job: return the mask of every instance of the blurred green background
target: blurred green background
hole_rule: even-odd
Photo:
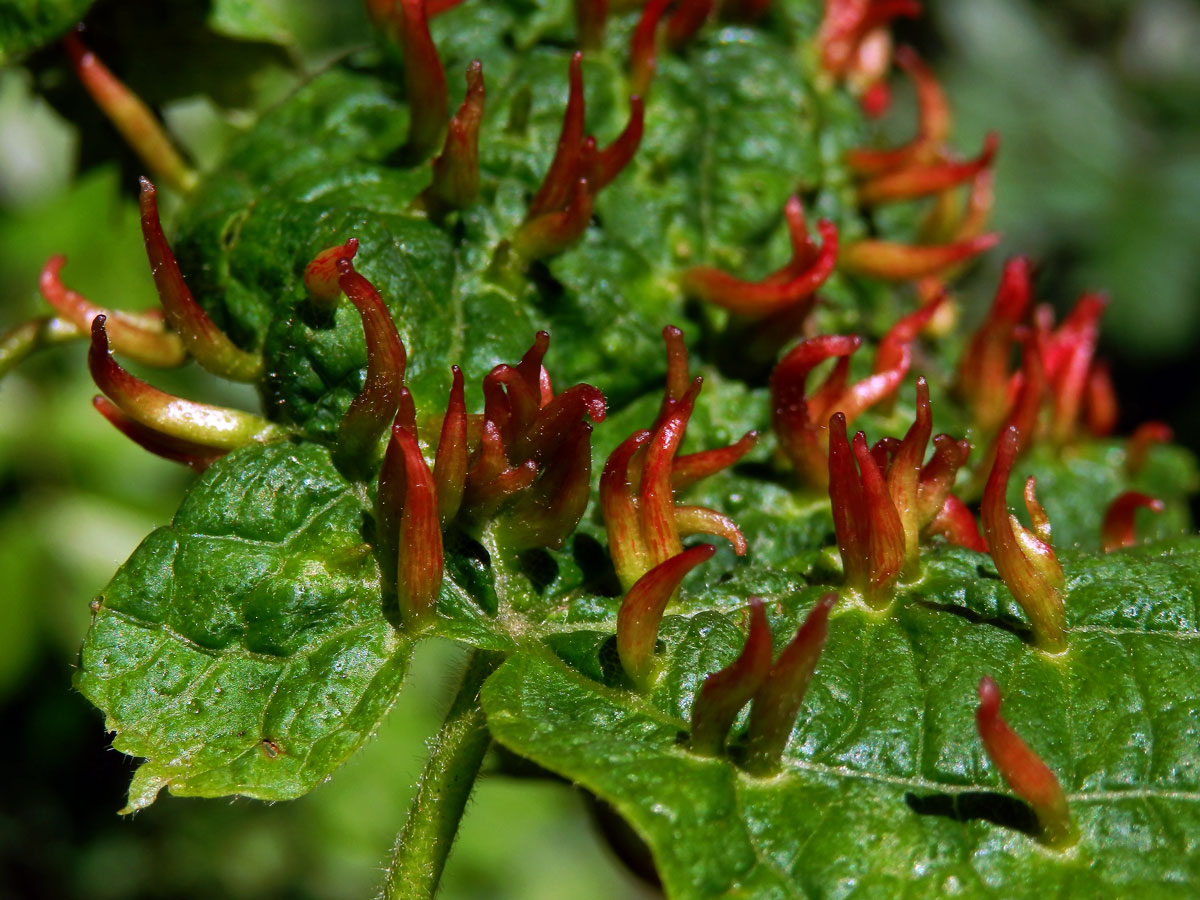
[[[132,819],[116,817],[133,765],[109,747],[99,715],[70,689],[70,675],[89,617],[88,602],[147,531],[169,519],[189,479],[187,471],[138,451],[88,408],[92,393],[81,345],[69,345],[30,359],[0,385],[0,699],[9,736],[0,750],[0,898],[282,897],[359,898],[371,896],[447,697],[457,649],[433,643],[419,653],[408,685],[379,735],[330,782],[300,801],[278,805],[165,798]],[[1020,251],[1038,259],[1040,296],[1066,307],[1081,289],[1105,288],[1113,298],[1102,341],[1122,396],[1122,424],[1162,417],[1194,449],[1200,446],[1200,380],[1191,361],[1200,336],[1200,21],[1200,5],[1189,0],[931,1],[926,19],[899,27],[900,36],[934,59],[955,106],[958,144],[969,152],[992,127],[1002,133],[995,220],[1006,242],[971,278],[965,294],[976,308],[986,303],[1003,256]],[[100,303],[135,309],[155,303],[136,220],[136,164],[66,71],[59,51],[52,47],[0,71],[0,331],[43,310],[36,292],[37,271],[52,253],[67,253],[66,281]],[[356,1],[101,2],[89,16],[90,40],[102,56],[158,109],[195,159],[209,162],[258,109],[366,33]],[[648,896],[597,839],[583,800],[565,785],[486,777],[468,813],[445,880],[445,898],[603,898]],[[253,399],[187,370],[154,376],[157,383],[201,399],[252,405]],[[902,92],[883,128],[903,139],[912,125]]]

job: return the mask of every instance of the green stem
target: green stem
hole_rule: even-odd
[[[81,339],[86,336],[72,324],[62,319],[50,316],[41,316],[25,322],[0,335],[0,378],[6,374],[22,360],[36,350],[75,339]]]
[[[476,650],[470,657],[458,691],[435,742],[435,746],[422,774],[405,826],[396,840],[381,897],[385,900],[431,900],[435,895],[462,816],[490,742],[486,719],[478,699],[482,684],[504,658],[503,654]]]

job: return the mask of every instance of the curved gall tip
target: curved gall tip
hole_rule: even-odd
[[[344,244],[333,246],[321,251],[306,265],[304,273],[304,282],[306,290],[313,299],[326,304],[335,304],[341,299],[342,291],[338,282],[339,276],[350,269],[342,269],[340,262],[353,259],[357,252],[359,243],[357,238],[350,238]]]
[[[987,756],[1013,791],[1033,809],[1040,826],[1040,840],[1053,849],[1067,850],[1078,841],[1078,833],[1071,818],[1066,798],[1056,777],[1043,761],[1006,722],[1000,711],[1002,700],[1000,688],[990,676],[984,675],[978,685],[979,706],[976,711],[976,728]]]

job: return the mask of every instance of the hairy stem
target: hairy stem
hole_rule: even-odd
[[[385,900],[421,900],[434,897],[468,800],[490,741],[485,717],[478,698],[482,684],[503,660],[503,653],[474,651],[469,658],[456,696],[436,738],[434,748],[422,774],[406,823],[395,844],[381,896]]]

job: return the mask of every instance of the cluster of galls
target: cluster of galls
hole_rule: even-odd
[[[1117,408],[1106,368],[1094,359],[1103,298],[1087,294],[1057,327],[1049,307],[1032,308],[1029,265],[1023,258],[1009,262],[990,313],[971,339],[957,371],[954,391],[972,415],[972,440],[985,449],[971,478],[958,478],[972,451],[969,442],[933,432],[928,385],[918,379],[914,422],[904,436],[869,440],[847,429],[866,408],[891,404],[912,366],[914,342],[947,304],[946,279],[998,239],[988,232],[995,136],[970,160],[949,149],[950,109],[938,82],[913,50],[893,47],[888,22],[921,11],[913,0],[828,0],[816,43],[825,78],[847,84],[872,115],[888,107],[887,79],[893,59],[913,82],[918,106],[917,134],[902,147],[852,149],[844,159],[864,208],[921,198],[931,201],[912,244],[868,238],[840,246],[835,224],[819,220],[813,240],[798,197],[783,210],[793,247],[790,262],[756,282],[701,264],[679,274],[682,293],[725,309],[744,344],[772,357],[804,330],[819,290],[835,270],[915,284],[921,304],[880,339],[870,374],[850,384],[850,362],[863,340],[853,335],[810,336],[790,349],[771,374],[772,424],[779,451],[804,486],[829,491],[846,597],[886,611],[901,583],[920,577],[920,542],[934,536],[992,556],[1001,577],[1030,620],[1035,646],[1052,655],[1066,650],[1062,572],[1032,477],[1023,492],[1032,528],[1009,511],[1005,495],[1013,467],[1037,440],[1059,445],[1114,429]],[[334,457],[351,478],[378,478],[376,522],[381,564],[407,624],[420,626],[434,611],[443,576],[443,531],[488,535],[503,551],[561,546],[586,511],[591,473],[591,423],[605,418],[605,400],[585,383],[556,394],[542,362],[549,339],[543,331],[519,363],[497,366],[483,378],[483,413],[468,415],[462,374],[456,367],[431,466],[422,454],[416,409],[404,382],[406,351],[378,292],[352,267],[358,244],[352,240],[321,253],[304,272],[307,289],[317,303],[349,298],[361,315],[369,358],[364,385],[341,421]],[[676,503],[678,491],[733,464],[755,445],[753,431],[729,447],[679,455],[702,380],[691,380],[681,332],[667,327],[667,391],[655,422],[618,445],[599,479],[601,508],[616,572],[624,590],[616,626],[619,659],[635,690],[650,691],[661,667],[655,651],[661,621],[685,576],[715,552],[707,543],[684,549],[682,539],[698,533],[724,537],[741,556],[748,543],[733,521],[715,510]],[[286,430],[255,415],[172,398],[130,375],[111,358],[109,347],[150,366],[177,366],[190,356],[220,376],[251,382],[262,374],[262,359],[233,345],[192,298],[162,233],[153,185],[142,179],[142,229],[163,311],[133,314],[101,309],[60,283],[61,257],[48,262],[40,284],[64,331],[91,332],[90,370],[103,393],[95,405],[115,426],[152,451],[200,470],[231,448],[287,437]],[[768,0],[647,0],[630,40],[630,121],[605,149],[585,132],[581,52],[570,59],[568,99],[556,152],[522,222],[504,245],[522,264],[563,251],[589,227],[595,195],[629,164],[638,150],[660,42],[678,50],[713,16],[752,21],[764,14]],[[728,755],[757,776],[776,772],[825,640],[835,593],[822,597],[776,659],[762,600],[750,598],[746,646],[732,664],[706,678],[693,704],[689,748],[702,756]],[[431,183],[416,202],[435,221],[476,201],[480,191],[478,141],[485,100],[482,65],[470,63],[464,104],[449,117],[447,83],[427,20],[460,0],[367,0],[371,14],[402,46],[411,127],[400,161],[431,164]],[[1055,776],[1001,719],[999,688],[986,676],[980,683],[977,728],[986,751],[1007,782],[1037,812],[1047,844],[1069,845],[1076,834]],[[66,43],[83,83],[158,175],[185,192],[197,181],[147,109],[72,35]],[[1112,502],[1102,526],[1105,550],[1134,544],[1133,515],[1139,507],[1161,512],[1161,501],[1129,491]],[[608,0],[575,0],[580,44],[586,50],[602,44]],[[1128,442],[1127,466],[1140,469],[1151,443],[1171,438],[1165,426],[1148,422]],[[982,531],[956,486],[981,494]],[[808,390],[809,374],[831,359],[834,365],[819,387]],[[746,734],[731,739],[734,722],[749,703]],[[391,431],[380,464],[378,444]]]
[[[916,420],[903,439],[885,437],[870,447],[862,431],[849,441],[846,428],[867,406],[891,399],[909,368],[912,342],[936,312],[944,293],[898,322],[880,341],[871,375],[848,385],[849,359],[862,343],[857,336],[826,335],[799,342],[780,362],[771,376],[773,426],[781,449],[802,482],[814,488],[828,488],[847,586],[875,608],[886,607],[898,582],[919,575],[918,540],[937,533],[952,543],[991,554],[1004,581],[1030,620],[1035,644],[1051,654],[1066,649],[1062,595],[1064,577],[1051,543],[1049,521],[1036,497],[1033,478],[1025,485],[1025,502],[1034,527],[1026,528],[1007,510],[1006,492],[1013,465],[1038,440],[1061,445],[1085,435],[1107,435],[1115,425],[1116,404],[1105,366],[1094,359],[1103,298],[1086,294],[1057,328],[1048,305],[1032,309],[1029,262],[1018,257],[1007,265],[991,311],[969,343],[958,371],[956,391],[973,415],[972,433],[987,449],[977,469],[976,484],[984,481],[980,514],[983,537],[967,505],[951,490],[972,449],[968,443],[943,434],[933,438],[934,454],[925,460],[931,429],[928,388],[922,379],[917,384]],[[1133,514],[1139,507],[1162,511],[1161,501],[1129,491],[1115,500],[1106,515],[1102,538],[1106,551],[1133,544]],[[1170,438],[1163,425],[1148,423],[1130,441],[1127,459],[1132,472],[1143,464],[1148,442]],[[817,365],[832,358],[838,361],[822,384],[810,392],[806,379]],[[1010,359],[1018,345],[1023,353],[1019,370],[1009,371]]]
[[[448,404],[441,421],[433,467],[426,463],[419,443],[417,411],[404,381],[407,354],[386,305],[373,286],[352,267],[358,241],[352,239],[319,255],[306,269],[306,285],[315,302],[329,302],[344,294],[360,313],[369,358],[363,386],[340,421],[334,459],[350,478],[373,478],[381,436],[391,431],[378,476],[376,527],[382,568],[394,587],[404,621],[417,625],[431,614],[440,590],[443,572],[442,530],[455,527],[476,535],[487,527],[499,548],[515,552],[535,547],[559,548],[579,522],[590,496],[591,424],[605,419],[606,403],[598,389],[582,383],[557,394],[542,363],[550,337],[540,331],[531,348],[516,365],[497,365],[483,378],[483,415],[468,415],[461,371],[455,366]],[[232,448],[286,437],[286,430],[250,414],[168,396],[125,371],[112,359],[107,315],[94,317],[89,361],[95,381],[108,398],[98,397],[95,403],[106,416],[147,449],[200,470]],[[163,301],[187,294],[169,250],[163,241],[159,282],[183,289]],[[123,342],[133,327],[121,317],[113,319],[112,342],[125,352],[138,345]],[[162,235],[153,216],[148,234]],[[71,294],[55,282],[51,294]],[[192,315],[211,324],[197,306]],[[188,320],[179,333],[195,333]]]

